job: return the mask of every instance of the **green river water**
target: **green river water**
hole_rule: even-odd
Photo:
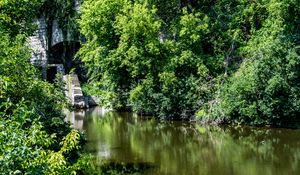
[[[202,126],[190,123],[170,121],[158,121],[148,117],[140,117],[130,113],[126,113],[108,112],[99,107],[84,111],[69,114],[70,120],[74,127],[86,132],[87,142],[85,146],[86,151],[96,156],[95,164],[100,164],[104,162],[107,166],[105,172],[108,174],[112,171],[122,174],[167,175],[284,175],[288,174],[300,175],[300,130],[241,127],[222,127]]]

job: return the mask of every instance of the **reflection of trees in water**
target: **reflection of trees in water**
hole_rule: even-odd
[[[246,169],[250,174],[299,174],[300,172],[298,167],[300,158],[300,152],[299,141],[300,133],[299,131],[284,129],[270,129],[262,128],[240,127],[237,128],[231,127],[225,128],[210,128],[210,132],[207,132],[211,139],[210,140],[215,150],[219,150],[221,156],[216,156],[222,160],[222,157],[231,157],[227,159],[233,165],[238,164],[235,171],[242,171],[239,173],[245,174]]]
[[[110,158],[117,162],[147,162],[156,164],[159,167],[150,173],[173,174],[300,174],[298,166],[300,158],[300,149],[298,140],[300,136],[298,131],[282,129],[271,129],[243,127],[205,127],[202,132],[198,132],[197,126],[188,123],[170,122],[159,122],[155,120],[136,117],[128,113],[117,113],[109,112],[102,116],[91,116],[86,118],[88,125],[87,129],[89,142],[87,146],[89,150],[94,150],[98,152],[106,150],[109,154]]]

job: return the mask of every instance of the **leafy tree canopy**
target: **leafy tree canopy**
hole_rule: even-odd
[[[298,91],[298,71],[299,19],[299,2],[295,0],[287,0],[283,1],[275,0],[253,1],[242,0],[200,1],[185,1],[171,0],[167,1],[153,0],[145,1],[137,0],[133,1],[103,0],[91,1],[87,0],[83,3],[81,17],[79,23],[82,34],[87,37],[87,41],[83,46],[78,55],[84,62],[89,73],[90,81],[87,89],[94,94],[100,96],[104,105],[117,109],[130,109],[140,113],[153,114],[161,118],[192,119],[195,115],[202,120],[209,120],[257,124],[279,124],[283,121],[295,121],[299,112]]]

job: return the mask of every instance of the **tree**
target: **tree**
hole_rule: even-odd
[[[300,39],[293,37],[298,35],[296,19],[290,17],[290,11],[299,15],[299,9],[293,0],[284,2],[278,1],[270,1],[268,4],[268,17],[264,23],[262,28],[255,33],[245,47],[241,49],[246,58],[242,66],[233,76],[226,85],[222,87],[218,97],[219,103],[216,108],[217,114],[215,115],[221,116],[228,122],[234,122],[256,124],[288,125],[291,121],[299,121],[298,117],[300,112],[299,103],[299,62],[300,60],[298,46],[295,41]]]
[[[80,169],[80,165],[76,164],[78,153],[80,146],[79,142],[82,138],[78,131],[71,129],[68,123],[64,122],[64,116],[62,113],[62,107],[65,106],[65,98],[64,93],[53,85],[46,82],[41,79],[41,74],[29,61],[31,54],[26,42],[27,36],[30,35],[34,28],[31,22],[35,20],[38,5],[40,1],[17,1],[0,1],[0,103],[0,169],[1,173],[6,174],[70,174]]]
[[[278,0],[258,1],[235,0],[207,1],[176,1],[170,0],[164,6],[160,0],[138,1],[130,1],[107,0],[103,1],[84,1],[81,18],[79,22],[83,34],[89,39],[80,51],[79,57],[83,60],[90,74],[90,91],[102,98],[103,105],[116,109],[127,109],[143,114],[152,114],[161,118],[184,119],[192,119],[197,110],[199,119],[203,119],[207,116],[214,120],[230,122],[234,121],[254,124],[279,123],[285,119],[293,120],[298,113],[297,100],[298,96],[296,92],[298,71],[295,67],[297,61],[299,37],[299,19],[292,14],[299,14],[299,3],[294,0],[276,1]],[[290,79],[283,76],[290,73],[295,77]]]
[[[43,2],[43,0],[34,0],[30,1],[18,0],[12,0],[8,1],[4,0],[0,0],[0,28],[8,32],[11,36],[15,36],[20,33],[27,34],[33,33],[35,29],[35,25],[32,23],[35,19],[38,11]]]

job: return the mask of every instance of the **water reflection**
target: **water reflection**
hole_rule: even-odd
[[[88,142],[85,149],[102,159],[106,159],[116,164],[148,163],[155,166],[146,170],[142,174],[153,174],[206,175],[213,175],[217,174],[232,175],[253,175],[262,174],[267,175],[300,174],[300,131],[298,130],[239,127],[203,127],[189,123],[173,122],[160,122],[150,118],[138,117],[128,113],[123,113],[107,112],[100,108],[96,108],[84,112],[73,114],[73,120],[71,120],[75,127],[86,130]]]

